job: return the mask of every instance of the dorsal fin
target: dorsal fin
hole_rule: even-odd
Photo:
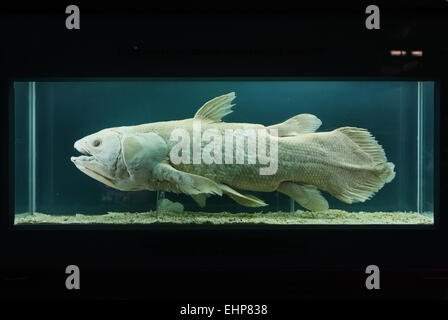
[[[293,117],[289,119],[282,123],[269,126],[268,129],[278,129],[278,137],[294,136],[300,134],[311,133],[316,131],[320,127],[322,123],[320,119],[313,115],[309,114],[301,114]]]
[[[234,92],[232,92],[227,94],[217,97],[205,103],[196,113],[194,117],[196,119],[211,120],[219,123],[224,116],[233,112],[231,109],[234,105],[230,104],[231,102],[236,96]]]

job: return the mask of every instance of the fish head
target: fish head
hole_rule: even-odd
[[[71,157],[71,160],[79,170],[96,180],[97,180],[113,188],[118,188],[117,182],[118,164],[121,152],[121,134],[119,131],[111,129],[105,129],[87,136],[79,140],[74,143],[74,148],[84,155],[76,157]]]
[[[87,136],[75,142],[74,148],[84,155],[76,157],[71,157],[71,160],[79,170],[96,180],[101,182],[113,188],[124,191],[135,191],[139,190],[150,189],[151,181],[153,180],[152,173],[155,167],[167,158],[168,148],[164,140],[157,134],[152,132],[144,133],[135,133],[130,129],[125,127],[105,129],[93,134]]]

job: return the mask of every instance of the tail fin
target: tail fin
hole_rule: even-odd
[[[382,178],[384,179],[385,183],[389,183],[390,182],[394,179],[395,175],[395,170],[394,172],[395,165],[391,162],[387,162],[386,164],[387,168],[383,171]]]
[[[356,144],[368,157],[373,165],[370,169],[358,169],[354,166],[345,182],[345,187],[332,194],[339,199],[347,203],[358,202],[363,202],[371,197],[387,183],[393,180],[395,176],[394,167],[394,163],[388,162],[384,151],[382,147],[366,129],[351,127],[345,127],[334,130],[343,134]]]

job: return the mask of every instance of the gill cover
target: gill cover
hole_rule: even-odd
[[[123,161],[131,179],[139,184],[145,184],[150,173],[158,163],[162,162],[166,157],[168,150],[166,143],[160,136],[152,132],[144,133],[125,136],[122,141],[122,151]]]

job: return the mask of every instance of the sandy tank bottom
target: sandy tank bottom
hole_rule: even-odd
[[[307,212],[298,210],[292,213],[279,211],[278,212],[260,213],[239,213],[219,212],[215,213],[205,212],[192,212],[188,211],[180,212],[171,211],[127,212],[112,212],[102,215],[72,214],[68,215],[53,215],[41,213],[35,213],[31,215],[23,214],[15,216],[15,225],[54,224],[159,224],[213,224],[217,225],[222,224],[265,224],[288,225],[303,225],[318,224],[327,225],[331,224],[336,225],[358,225],[379,224],[430,225],[434,223],[433,217],[432,213],[425,214],[421,214],[414,212],[350,212],[339,210],[330,210],[319,212]]]

